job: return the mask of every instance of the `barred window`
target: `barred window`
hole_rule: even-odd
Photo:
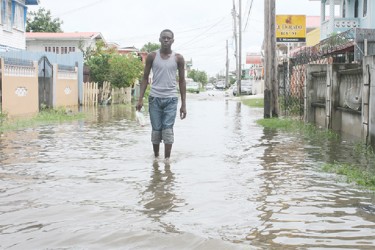
[[[363,17],[366,17],[367,16],[367,12],[368,4],[367,2],[369,1],[365,0],[363,2]]]
[[[22,5],[16,2],[13,2],[14,14],[14,18],[13,27],[20,30],[24,31],[25,29],[25,7]]]
[[[4,30],[11,31],[12,26],[11,22],[12,18],[12,2],[10,1],[6,1],[2,3],[6,5],[2,7],[4,8],[3,16],[4,14],[3,19]]]

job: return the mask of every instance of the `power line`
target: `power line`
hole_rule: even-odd
[[[226,17],[224,17],[216,23],[214,24],[202,33],[197,36],[184,44],[183,44],[179,46],[183,46],[187,44],[188,44],[197,39],[201,36],[205,34],[205,33],[213,28],[223,21]]]
[[[97,0],[97,1],[90,3],[80,7],[69,10],[58,15],[56,16],[59,17],[69,14],[85,9],[93,6],[102,2],[104,2],[104,0]]]
[[[247,17],[246,23],[244,29],[245,32],[248,22],[249,18],[253,3],[253,0],[252,0],[250,6]]]

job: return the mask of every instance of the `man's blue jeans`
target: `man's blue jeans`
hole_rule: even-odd
[[[166,144],[173,144],[174,140],[174,136],[173,129],[177,112],[178,97],[169,97],[165,98],[149,96],[149,111],[152,128],[151,140],[153,144],[159,144],[162,140]]]

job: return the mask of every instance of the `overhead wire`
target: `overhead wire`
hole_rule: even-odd
[[[251,0],[251,2],[247,16],[247,18],[244,29],[242,30],[245,31],[248,23],[251,11],[253,3],[253,0]]]
[[[216,23],[214,24],[202,33],[197,36],[196,37],[181,45],[179,46],[183,46],[190,43],[195,40],[199,38],[201,37],[199,36],[205,35],[207,31],[208,31],[215,27],[223,21],[226,17],[226,16],[224,17]]]
[[[106,1],[104,0],[97,0],[97,1],[90,3],[80,7],[69,10],[58,15],[56,16],[59,17],[72,13],[79,11],[83,9],[85,9],[100,3]]]

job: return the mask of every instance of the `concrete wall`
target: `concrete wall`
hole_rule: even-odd
[[[358,64],[342,64],[320,65],[307,65],[307,80],[305,86],[305,122],[309,122],[328,129],[332,129],[341,133],[342,135],[361,139],[367,143],[375,142],[375,119],[371,107],[374,105],[375,95],[371,89],[373,87],[375,80],[371,81],[375,74],[375,61],[374,57],[366,57],[363,66]]]
[[[362,116],[362,136],[368,145],[369,143],[374,149],[375,147],[375,89],[375,56],[368,56],[364,57],[363,64],[363,83],[364,83],[362,95],[363,96],[362,111],[363,109]]]
[[[2,112],[10,116],[31,115],[36,114],[39,110],[38,87],[38,66],[35,62],[33,66],[19,66],[3,64],[5,60],[1,59],[2,95]]]
[[[51,64],[57,64],[62,65],[73,66],[77,65],[78,69],[79,94],[80,105],[82,103],[83,87],[83,55],[81,52],[77,52],[61,55],[62,54],[57,54],[50,52],[41,52],[19,51],[11,51],[7,52],[0,52],[0,57],[9,58],[15,58],[23,60],[39,61],[43,56],[46,56]]]
[[[54,79],[56,83],[54,84],[55,88],[54,99],[54,107],[59,108],[57,107],[79,106],[79,96],[78,92],[79,88],[78,83],[78,77],[77,68],[73,71],[59,70],[57,65],[54,66],[54,71],[57,72],[55,79]]]

